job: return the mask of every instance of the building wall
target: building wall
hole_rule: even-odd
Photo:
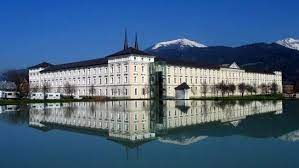
[[[213,89],[214,85],[221,83],[222,81],[227,84],[232,84],[236,85],[236,90],[235,95],[239,95],[241,94],[238,90],[237,85],[241,83],[249,84],[253,86],[255,85],[258,89],[257,90],[257,94],[261,94],[261,89],[258,88],[261,84],[266,84],[271,85],[274,81],[278,86],[278,92],[282,93],[282,73],[277,71],[272,74],[260,73],[256,73],[246,72],[245,70],[239,69],[224,68],[216,69],[207,69],[168,65],[166,69],[166,74],[165,78],[166,86],[166,97],[175,97],[175,88],[182,83],[185,82],[191,87],[189,94],[190,97],[200,97],[204,96],[203,87],[206,83],[207,89],[206,96],[216,96],[217,94]]]
[[[29,70],[29,81],[30,87],[38,86],[40,89],[46,82],[50,87],[52,92],[56,92],[65,93],[65,84],[68,83],[75,86],[76,89],[75,96],[92,96],[91,88],[94,88],[93,92],[94,92],[93,96],[103,96],[136,99],[143,99],[150,98],[150,88],[149,84],[150,76],[150,66],[148,66],[154,62],[154,56],[148,56],[126,55],[128,56],[114,57],[109,58],[107,64],[98,66],[64,70],[52,72],[42,72],[43,68]],[[281,72],[274,72],[273,74],[245,72],[245,70],[233,68],[207,69],[178,66],[166,65],[166,72],[164,78],[166,85],[165,91],[166,97],[173,98],[175,97],[175,88],[182,83],[185,82],[190,86],[189,97],[216,96],[217,94],[213,88],[217,84],[223,81],[224,83],[237,85],[242,83],[254,85],[258,88],[261,84],[266,84],[271,85],[274,81],[278,86],[278,91],[282,93],[282,76]],[[206,83],[207,87],[207,93],[203,94],[203,87]],[[235,95],[240,95],[241,93],[236,89]],[[257,89],[257,94],[261,94],[261,90]]]
[[[40,89],[46,82],[50,87],[52,92],[56,92],[65,93],[65,84],[68,83],[75,86],[76,90],[75,95],[78,96],[92,96],[92,90],[94,91],[93,96],[102,96],[137,99],[142,98],[149,98],[149,93],[145,92],[149,86],[149,63],[154,61],[154,58],[150,56],[136,56],[130,55],[123,57],[113,57],[108,60],[108,64],[99,66],[79,68],[75,69],[69,69],[52,72],[42,72],[43,68],[29,70],[29,82],[31,88],[38,86]]]

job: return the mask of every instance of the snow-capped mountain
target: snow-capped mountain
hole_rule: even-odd
[[[173,144],[177,145],[181,145],[186,146],[191,144],[196,143],[205,139],[209,137],[207,136],[196,136],[186,137],[182,136],[184,137],[175,137],[175,138],[173,137],[169,138],[171,137],[167,137],[159,138],[158,140],[163,143]]]
[[[278,44],[286,47],[289,48],[296,50],[299,50],[299,40],[292,38],[285,38],[287,39],[280,40],[276,42]]]
[[[179,39],[168,41],[160,42],[152,46],[149,50],[153,50],[166,49],[178,49],[193,48],[195,47],[200,48],[207,47],[207,46],[197,42],[188,39],[182,38],[184,39]]]
[[[288,141],[294,142],[299,140],[299,130],[295,130],[297,131],[294,131],[279,137],[279,139],[283,140]]]

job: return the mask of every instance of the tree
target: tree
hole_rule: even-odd
[[[220,92],[221,90],[222,98],[228,90],[228,87],[224,82],[223,80],[219,85],[219,87],[218,85]]]
[[[201,93],[204,95],[205,98],[208,91],[208,87],[206,82],[205,81],[202,85]]]
[[[150,87],[149,86],[145,86],[143,89],[143,92],[144,96],[150,94],[151,92]]]
[[[245,86],[245,90],[252,95],[252,94],[254,90],[253,86],[252,86],[248,84]]]
[[[230,84],[226,87],[228,87],[228,92],[232,93],[232,96],[234,94],[236,90],[236,86],[234,84]]]
[[[274,81],[271,85],[270,90],[271,88],[271,93],[273,94],[277,94],[278,92],[278,86]]]
[[[246,87],[245,83],[241,83],[238,85],[238,89],[242,96],[243,98],[244,94],[244,93],[246,89]]]
[[[64,87],[64,91],[66,95],[70,96],[74,96],[73,95],[76,91],[76,90],[75,86],[71,85],[68,81],[67,83],[65,83]]]
[[[262,84],[258,87],[260,87],[262,94],[268,94],[269,90],[269,86],[265,84]]]
[[[92,97],[93,97],[96,92],[95,86],[93,85],[91,85],[89,89],[89,92]]]
[[[30,88],[30,93],[35,93],[40,91],[40,87],[37,85],[31,85]]]
[[[45,82],[42,87],[41,89],[44,96],[44,99],[46,99],[46,94],[50,92],[50,85],[46,82]]]
[[[22,83],[21,83],[19,87],[20,97],[28,97],[30,91],[30,87],[28,82],[25,78]]]
[[[217,95],[218,98],[218,94],[219,90],[217,83],[216,85],[214,85],[211,89],[214,95]]]
[[[26,80],[28,83],[28,71],[26,70],[9,70],[5,72],[1,75],[3,76],[4,80],[12,82],[16,85],[16,91],[20,92],[22,97],[28,95],[29,91],[29,84],[24,83]]]
[[[256,84],[254,84],[252,90],[255,95],[257,92],[257,88]]]

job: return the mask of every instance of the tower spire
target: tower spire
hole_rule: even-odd
[[[128,44],[127,33],[127,29],[125,29],[125,35],[124,46],[124,50],[127,50],[128,48]]]
[[[135,49],[139,50],[138,40],[138,36],[136,32],[135,37]]]

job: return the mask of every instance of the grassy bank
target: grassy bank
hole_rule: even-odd
[[[127,100],[129,99],[127,99],[121,98],[123,99],[106,99],[102,100],[89,98],[87,99],[83,99],[79,100],[75,99],[71,99],[51,100],[33,100],[27,99],[7,100],[0,100],[0,105],[11,105],[22,104],[41,103],[59,103],[78,102],[91,102],[108,101]],[[259,100],[281,100],[286,99],[281,95],[250,95],[248,96],[243,96],[245,97],[240,96],[220,97],[204,97],[194,98],[190,98],[190,100],[252,100],[250,101]],[[173,99],[169,99],[167,100],[171,100]],[[138,100],[136,99],[135,99],[133,100]]]
[[[74,99],[69,99],[53,100],[38,100],[22,99],[18,99],[14,100],[0,100],[0,105],[11,105],[24,104],[41,103],[60,103],[77,102],[82,102],[93,101],[95,100],[87,99],[78,100]]]
[[[216,97],[203,97],[195,98],[191,98],[191,100],[281,100],[285,99],[282,94],[277,94],[275,95],[248,95],[241,97],[243,96],[238,96]]]

